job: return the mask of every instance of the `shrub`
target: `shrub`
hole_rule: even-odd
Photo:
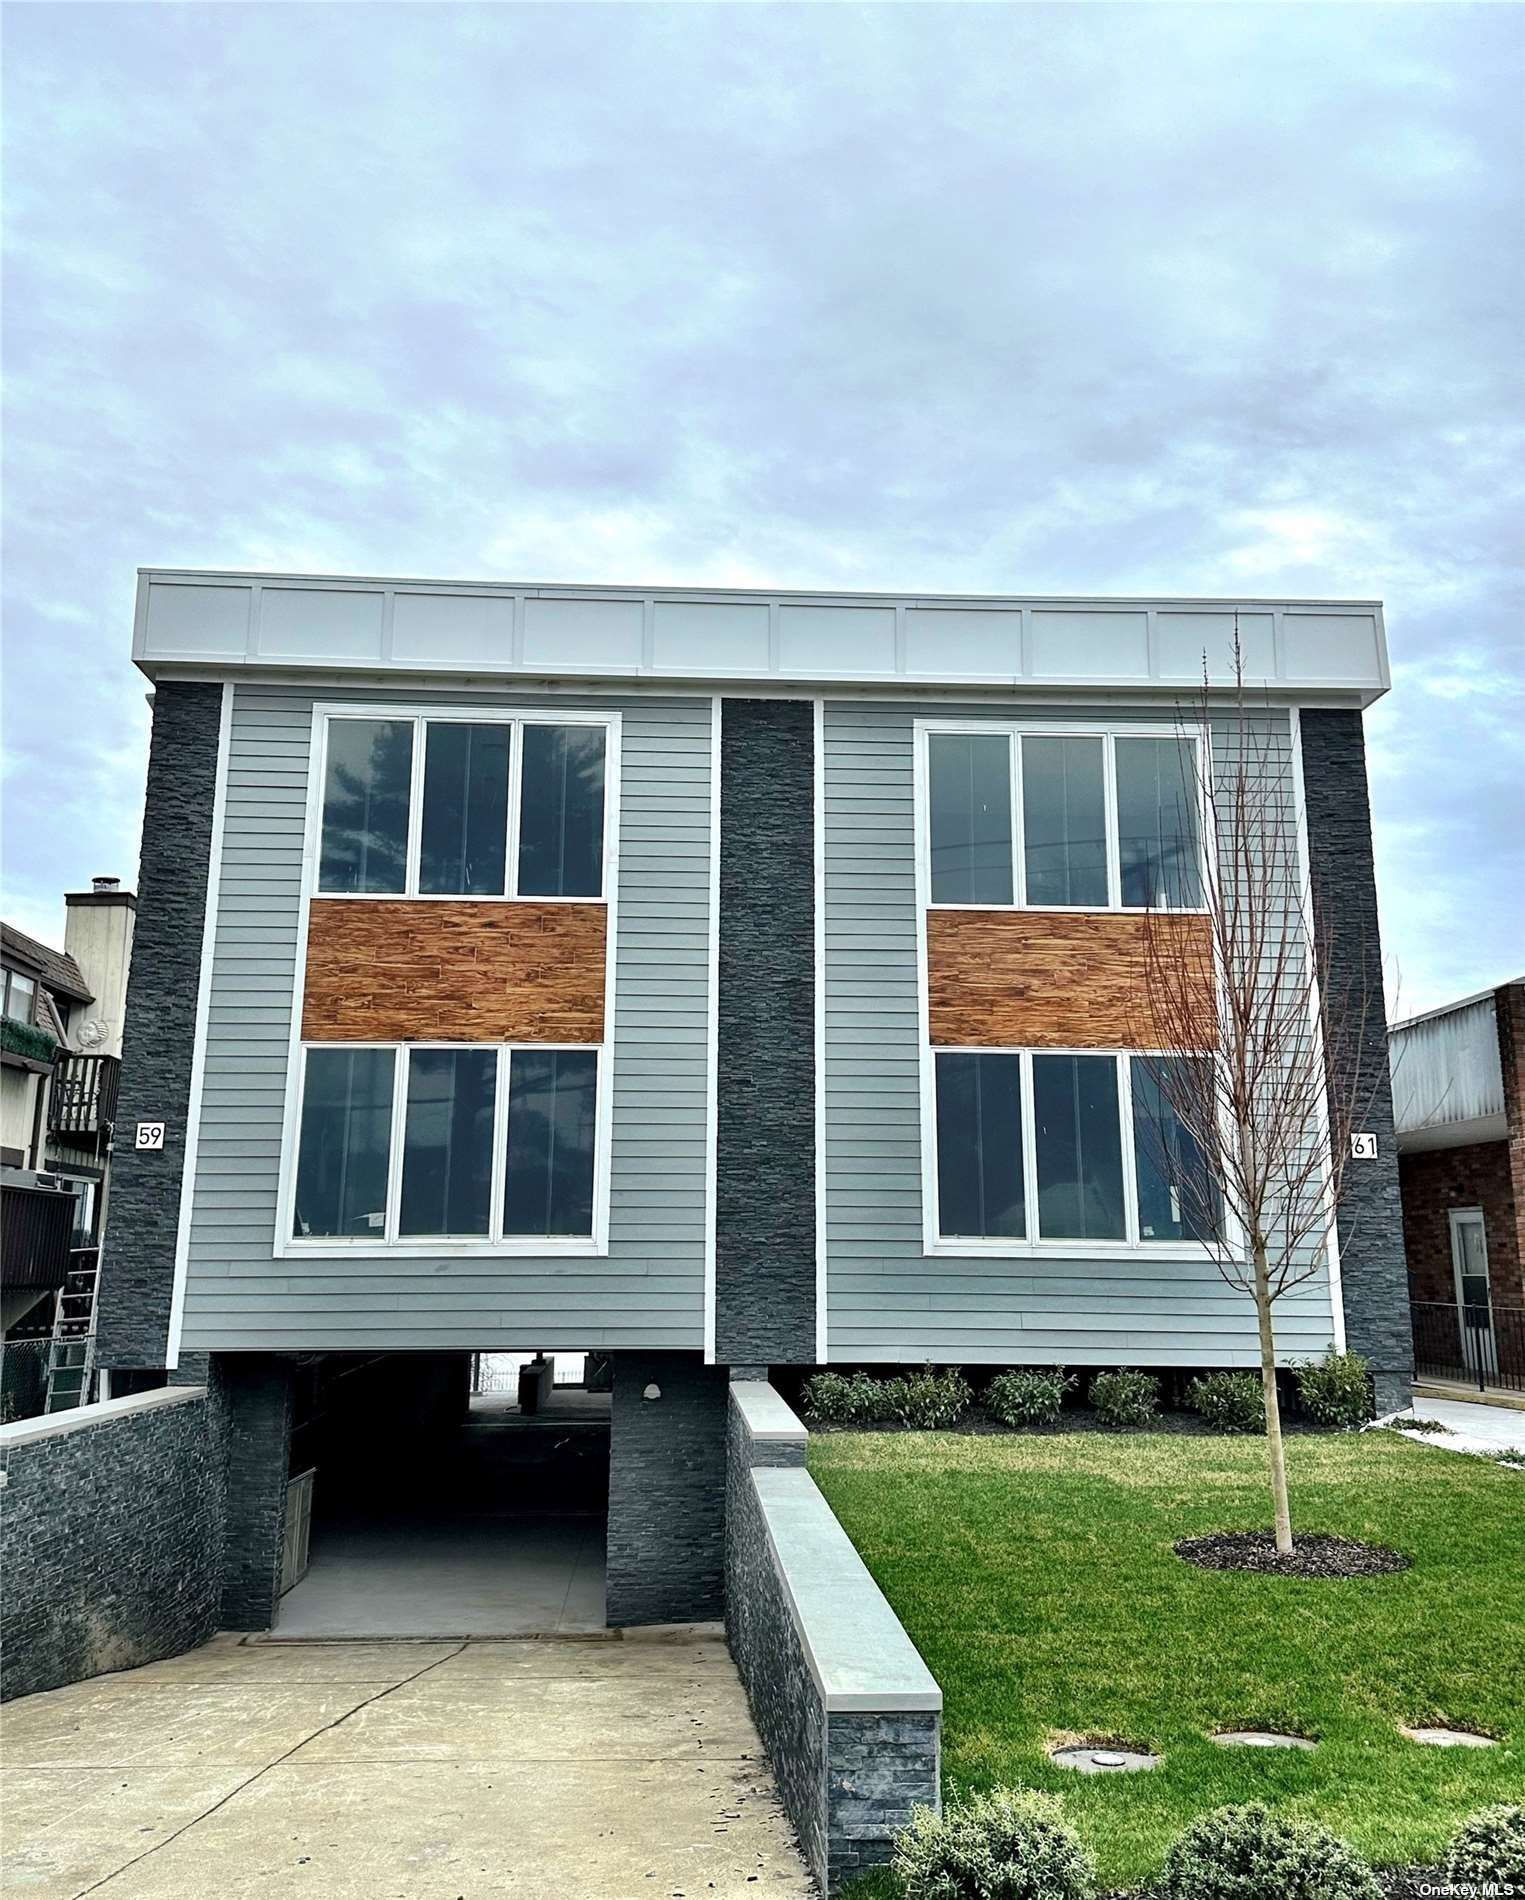
[[[1090,1383],[1090,1403],[1104,1424],[1121,1427],[1140,1427],[1148,1425],[1158,1414],[1160,1387],[1158,1378],[1138,1370],[1123,1369],[1098,1373]]]
[[[1058,1797],[1032,1790],[1001,1789],[948,1803],[941,1817],[925,1806],[914,1809],[911,1824],[896,1840],[893,1864],[906,1900],[1094,1900],[1096,1876],[1095,1860],[1066,1823]]]
[[[1065,1393],[1075,1386],[1076,1380],[1060,1368],[1015,1370],[998,1374],[987,1388],[984,1400],[986,1407],[998,1421],[1011,1426],[1051,1425],[1059,1420]]]
[[[837,1425],[863,1425],[894,1422],[910,1428],[937,1429],[956,1425],[973,1399],[970,1387],[956,1368],[939,1374],[929,1367],[910,1377],[878,1378],[860,1371],[847,1375],[824,1371],[813,1376],[804,1387],[804,1403],[809,1414],[821,1423]]]
[[[1259,1376],[1248,1372],[1216,1371],[1193,1379],[1187,1389],[1187,1402],[1212,1428],[1226,1432],[1263,1432],[1266,1428],[1263,1387]]]
[[[883,1415],[880,1383],[861,1373],[846,1375],[822,1371],[807,1381],[803,1390],[804,1403],[810,1415],[821,1423],[843,1425],[878,1422]]]
[[[1321,1425],[1348,1430],[1355,1430],[1373,1416],[1369,1368],[1364,1358],[1355,1353],[1330,1354],[1322,1362],[1310,1361],[1295,1367],[1299,1403],[1303,1412]]]
[[[905,1427],[920,1429],[945,1429],[957,1424],[969,1407],[973,1397],[969,1384],[956,1368],[939,1373],[929,1367],[917,1374],[882,1382],[886,1389],[886,1401],[894,1418]]]
[[[0,1018],[0,1047],[8,1052],[37,1062],[51,1063],[59,1047],[56,1037],[40,1026],[9,1018]]]
[[[1465,1821],[1453,1836],[1442,1862],[1443,1875],[1452,1883],[1470,1882],[1482,1890],[1488,1882],[1525,1891],[1525,1807],[1501,1804],[1484,1808]]]
[[[1367,1863],[1335,1835],[1315,1823],[1276,1816],[1261,1804],[1220,1809],[1193,1822],[1168,1850],[1158,1891],[1161,1900],[1382,1900],[1382,1891]]]

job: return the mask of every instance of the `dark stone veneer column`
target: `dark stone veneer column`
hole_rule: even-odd
[[[632,1351],[614,1354],[607,1537],[607,1621],[611,1627],[713,1620],[723,1615],[724,1596],[725,1481],[728,1379],[725,1367],[703,1364],[697,1353]]]
[[[727,699],[722,703],[716,1249],[716,1356],[720,1361],[807,1365],[815,1362],[814,710],[810,701]]]
[[[1362,721],[1358,711],[1304,709],[1300,715],[1311,885],[1316,924],[1327,953],[1326,1001],[1331,1010],[1365,1007],[1365,1020],[1356,1074],[1354,1056],[1330,1080],[1336,1098],[1363,1102],[1363,1131],[1377,1134],[1377,1159],[1348,1163],[1339,1222],[1342,1281],[1348,1346],[1368,1359],[1373,1372],[1379,1413],[1407,1405],[1412,1385],[1413,1354],[1387,1044],[1382,961],[1375,888]]]
[[[135,932],[125,1008],[123,1057],[98,1310],[98,1360],[106,1368],[147,1368],[165,1365],[195,1027],[223,689],[218,684],[163,682],[155,692]],[[167,1124],[163,1151],[136,1151],[133,1145],[136,1123],[160,1120]]]

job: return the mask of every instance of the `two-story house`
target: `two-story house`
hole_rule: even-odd
[[[112,877],[99,877],[90,891],[67,893],[64,949],[59,952],[7,924],[0,925],[0,981],[3,985],[3,1016],[0,1020],[0,1206],[4,1207],[0,1283],[6,1346],[0,1407],[9,1418],[79,1403],[90,1391],[99,1238],[108,1194],[124,1008],[136,899]]]
[[[156,696],[100,1352],[116,1393],[163,1376],[210,1381],[230,1424],[229,1536],[249,1628],[273,1619],[286,1482],[323,1367],[341,1368],[379,1436],[437,1409],[439,1369],[487,1351],[595,1352],[612,1356],[606,1611],[612,1624],[708,1616],[718,1608],[726,1379],[739,1368],[917,1364],[1197,1367],[1258,1364],[1253,1305],[1231,1289],[1148,1161],[1149,1094],[1130,994],[1140,978],[1140,918],[1166,909],[1200,932],[1206,825],[1183,787],[1215,735],[1189,712],[1204,668],[1228,704],[1236,629],[1256,720],[1340,980],[1381,991],[1361,713],[1389,684],[1382,614],[1376,603],[985,598],[445,583],[147,570],[140,577],[133,651]],[[1315,1275],[1280,1304],[1278,1345],[1288,1361],[1348,1345],[1369,1356],[1383,1405],[1407,1393],[1410,1337],[1384,1053],[1378,1035],[1370,1125],[1378,1138]]]

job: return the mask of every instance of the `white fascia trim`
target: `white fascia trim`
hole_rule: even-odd
[[[814,1182],[816,1266],[815,1285],[815,1361],[823,1366],[829,1362],[829,1292],[827,1207],[826,999],[825,990],[826,952],[825,737],[825,701],[818,698],[814,703],[813,738],[814,969]]]
[[[225,821],[234,685],[225,680],[221,695],[217,764],[215,776],[190,1079],[186,1107],[185,1143],[178,1210],[171,1303],[166,1343],[166,1368],[178,1368],[186,1291],[204,1083],[205,1060],[216,938]]]
[[[1333,1203],[1331,1134],[1327,1094],[1327,1069],[1323,1045],[1320,994],[1311,885],[1311,864],[1299,706],[1294,705],[1289,712],[1299,880],[1299,905],[1305,944],[1305,963],[1309,980],[1310,1029],[1315,1043],[1320,1073],[1325,1076],[1325,1088],[1320,1091],[1317,1135],[1322,1144],[1323,1191],[1331,1197],[1330,1223],[1325,1237],[1333,1348],[1337,1354],[1346,1351],[1346,1324],[1338,1226],[1338,1206]]]
[[[703,1302],[703,1359],[706,1364],[716,1363],[717,1190],[718,1164],[718,1079],[722,697],[717,692],[711,698],[707,946],[705,1215]]]

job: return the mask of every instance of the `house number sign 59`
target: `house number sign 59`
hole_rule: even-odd
[[[165,1142],[166,1123],[162,1122],[141,1122],[136,1125],[136,1134],[135,1147],[139,1150],[163,1150]]]
[[[1351,1137],[1351,1149],[1352,1157],[1359,1160],[1375,1159],[1378,1153],[1377,1136],[1372,1133],[1354,1133]]]

